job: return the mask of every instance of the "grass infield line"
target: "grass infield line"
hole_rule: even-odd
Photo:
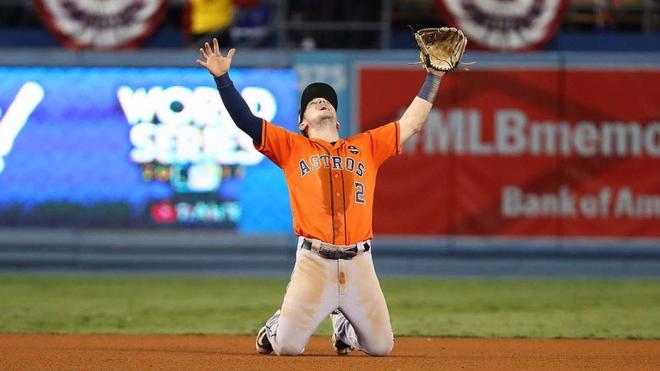
[[[461,279],[388,278],[381,281],[390,311],[396,336],[485,337],[510,338],[660,339],[660,280],[618,280],[584,279],[579,280]],[[252,335],[281,303],[287,280],[258,278],[59,276],[1,275],[0,283],[0,333],[84,333],[107,334],[217,334]],[[327,319],[317,331],[316,335],[330,335],[331,328]]]

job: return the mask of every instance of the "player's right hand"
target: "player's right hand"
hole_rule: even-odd
[[[203,47],[199,49],[203,60],[197,59],[195,63],[206,68],[214,77],[218,77],[228,72],[234,55],[236,51],[234,48],[229,50],[226,57],[222,56],[217,38],[213,38],[213,49],[207,41]]]

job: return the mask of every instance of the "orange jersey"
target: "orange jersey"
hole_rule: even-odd
[[[345,139],[340,139],[333,145],[323,140],[309,138],[289,131],[264,120],[262,127],[262,143],[255,144],[256,149],[265,155],[283,170],[287,182],[292,213],[294,230],[297,235],[320,240],[329,243],[340,245],[348,245],[373,238],[372,213],[377,171],[380,166],[387,158],[401,152],[399,128],[399,122],[393,122]]]

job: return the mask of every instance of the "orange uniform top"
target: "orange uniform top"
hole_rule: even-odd
[[[309,138],[289,131],[264,120],[262,127],[262,143],[255,144],[256,149],[265,155],[283,170],[288,187],[293,220],[294,231],[297,235],[320,240],[324,242],[340,245],[348,245],[373,238],[372,213],[377,171],[381,164],[390,156],[401,153],[399,123],[394,122],[369,130],[346,139],[340,139],[333,145],[323,140]]]

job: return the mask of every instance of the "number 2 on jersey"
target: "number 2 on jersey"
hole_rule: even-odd
[[[356,188],[355,195],[355,202],[361,204],[365,204],[365,201],[363,197],[364,195],[364,187],[362,183],[360,182],[354,182],[355,188]]]

